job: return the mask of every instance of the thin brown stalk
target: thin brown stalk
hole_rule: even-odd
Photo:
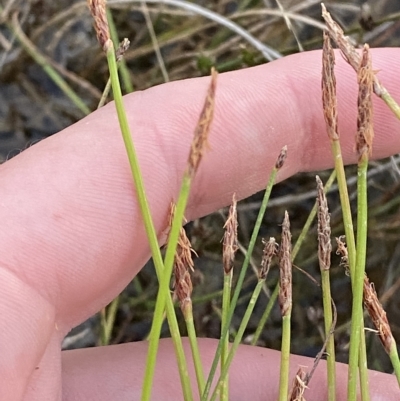
[[[335,141],[339,139],[338,128],[337,95],[336,97],[336,80],[334,72],[335,58],[334,52],[332,48],[329,36],[325,31],[323,37],[323,59],[322,82],[322,93],[323,109],[326,125],[328,136],[331,141]]]
[[[282,232],[281,243],[279,253],[280,277],[279,301],[282,317],[290,315],[292,306],[292,271],[291,248],[291,238],[289,216],[286,210],[285,215],[282,226]]]
[[[211,82],[208,89],[205,102],[199,118],[199,120],[195,130],[195,134],[191,146],[188,163],[188,175],[192,178],[196,172],[201,161],[203,155],[208,145],[208,137],[214,112],[215,104],[215,96],[217,76],[218,75],[214,67],[211,72]]]
[[[374,73],[372,70],[371,56],[370,55],[369,47],[366,43],[363,48],[362,54],[359,67],[357,71],[358,85],[359,83],[358,102],[357,133],[356,138],[356,148],[359,159],[370,156],[372,151],[372,143],[374,134],[373,125],[373,115],[372,98]]]
[[[238,225],[237,218],[237,204],[236,195],[234,194],[232,199],[232,203],[230,207],[228,217],[226,221],[224,226],[223,249],[223,265],[225,274],[229,274],[232,270],[236,252],[238,250],[238,246],[237,229]]]

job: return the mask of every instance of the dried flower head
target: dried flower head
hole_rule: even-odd
[[[285,215],[282,225],[281,246],[280,244],[279,255],[280,275],[279,302],[282,316],[290,315],[292,307],[292,271],[291,248],[291,238],[289,216],[286,210]]]
[[[292,385],[292,389],[290,394],[289,401],[305,401],[304,394],[305,390],[308,388],[306,382],[307,378],[307,374],[306,373],[302,367],[299,367]]]
[[[109,28],[106,13],[106,0],[88,0],[88,6],[91,13],[94,19],[94,25],[98,41],[103,50],[104,50],[106,53],[109,45],[110,37]]]
[[[364,279],[364,283],[363,294],[364,304],[375,327],[386,352],[390,354],[392,346],[395,342],[389,324],[387,317],[382,305],[379,300],[373,283],[370,283],[366,275]]]
[[[208,137],[214,113],[217,73],[214,67],[211,72],[211,80],[203,107],[195,131],[194,137],[191,146],[188,163],[188,168],[189,176],[193,177],[198,168],[205,150],[208,144]]]
[[[323,35],[324,40],[323,43],[322,76],[322,95],[323,111],[327,129],[328,136],[330,140],[335,141],[339,139],[338,128],[337,96],[336,95],[336,80],[334,72],[335,57],[328,34],[325,31]]]
[[[358,113],[357,124],[356,147],[359,159],[366,157],[372,153],[372,142],[374,134],[373,123],[373,108],[372,104],[373,84],[374,74],[372,70],[371,58],[369,48],[367,44],[363,48],[362,55],[357,73],[359,87],[358,96]]]
[[[238,227],[237,216],[237,205],[236,196],[237,195],[233,194],[232,201],[229,211],[228,217],[225,223],[224,228],[225,230],[223,240],[223,265],[225,274],[229,274],[232,270],[236,252],[238,250],[237,227]]]
[[[261,262],[261,267],[259,273],[259,278],[265,280],[269,271],[272,261],[273,256],[277,255],[278,245],[274,237],[270,237],[268,241],[267,241],[263,239],[262,241],[264,245],[263,252],[263,254]]]
[[[319,245],[318,250],[319,263],[322,270],[329,270],[331,262],[331,253],[332,249],[331,240],[330,236],[331,236],[330,218],[328,206],[326,196],[324,192],[323,184],[320,178],[316,176],[317,185],[317,189],[318,215],[318,241]]]
[[[287,157],[287,145],[285,145],[281,150],[276,162],[275,167],[277,170],[281,169]]]

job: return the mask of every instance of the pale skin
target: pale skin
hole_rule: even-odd
[[[0,187],[2,191],[0,203],[0,318],[0,401],[80,401],[139,400],[147,343],[136,343],[78,351],[60,352],[60,343],[67,332],[110,302],[127,284],[149,258],[149,249],[139,213],[129,169],[117,122],[114,106],[110,104],[62,132],[32,147],[0,167]],[[228,204],[234,191],[242,199],[263,188],[281,147],[288,145],[288,159],[278,177],[282,180],[298,172],[327,168],[332,165],[322,112],[320,86],[321,52],[312,52],[289,57],[264,66],[221,75],[218,80],[215,118],[210,136],[210,147],[199,169],[186,215],[190,220],[202,216]],[[176,197],[194,129],[210,79],[204,78],[172,83],[126,97],[125,101],[144,176],[154,221],[162,242],[169,202]],[[278,380],[278,352],[260,348],[242,346],[232,366],[230,400],[276,400]],[[341,138],[345,163],[355,162],[353,139],[356,125],[356,94],[355,75],[338,54],[337,69]],[[375,138],[373,157],[378,159],[400,152],[400,124],[380,100],[375,98]],[[161,345],[153,394],[153,400],[181,400],[181,394],[170,340],[163,340]],[[398,72],[400,68],[400,51],[393,49],[373,50],[373,64],[384,84],[399,100]],[[372,400],[398,400],[399,392],[394,376],[372,372],[371,377]],[[307,401],[326,400],[324,369],[322,364],[307,393]],[[338,400],[346,400],[346,367],[338,366]],[[201,340],[201,347],[205,365],[210,365],[215,345],[214,340]],[[292,373],[300,364],[310,367],[313,360],[293,356]]]

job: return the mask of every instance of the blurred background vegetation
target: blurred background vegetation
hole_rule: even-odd
[[[139,1],[108,1],[119,38],[128,37],[132,44],[125,57],[129,80],[135,90],[142,90],[166,81],[206,75],[213,65],[221,72],[254,66],[297,52],[321,48],[323,27],[319,0],[241,0],[152,1],[145,6]],[[51,66],[64,78],[90,110],[95,109],[108,78],[106,60],[97,43],[85,1],[3,0],[0,10],[0,160],[5,161],[35,143],[82,118],[84,114],[50,78],[45,69]],[[369,183],[371,204],[370,209],[368,263],[367,270],[387,311],[395,338],[400,339],[400,262],[399,158],[371,163]],[[150,328],[157,284],[150,262],[103,315],[112,323],[111,337],[106,339],[101,328],[101,315],[95,316],[74,330],[64,342],[64,348],[91,346],[106,342],[115,343],[144,340]],[[222,277],[221,244],[224,210],[186,226],[194,247],[199,256],[195,261],[196,270],[193,275],[195,316],[199,336],[219,337]],[[357,44],[368,42],[371,47],[400,46],[400,2],[387,0],[365,2],[354,1],[325,1],[327,8]],[[295,269],[292,352],[315,357],[323,342],[323,320],[320,288],[301,272]],[[261,233],[262,237],[274,236],[278,238],[284,209],[289,210],[295,241],[315,201],[315,180],[312,174],[299,174],[275,187]],[[350,283],[337,258],[332,257],[332,293],[338,312],[336,335],[339,360],[345,361],[348,343],[350,308]],[[239,240],[246,247],[259,206],[260,196],[255,195],[239,204]],[[314,225],[296,261],[297,265],[319,281],[316,230]],[[281,317],[278,308],[274,309],[258,344],[274,348],[280,348]],[[391,368],[375,333],[367,332],[369,363],[373,368],[387,371]],[[277,270],[272,269],[266,290],[257,306],[247,332],[249,342],[269,296],[277,281]],[[257,278],[249,271],[232,328],[234,334]],[[338,236],[343,233],[340,204],[336,192],[329,193],[333,235]],[[261,238],[254,258],[254,266],[258,265],[261,253]],[[44,57],[39,63],[32,58],[29,51]],[[350,190],[354,195],[355,179],[350,178]],[[330,172],[319,172],[325,182]],[[355,170],[349,167],[349,177],[355,177]],[[237,262],[238,268],[244,256],[238,254]],[[164,336],[169,334],[165,325]]]

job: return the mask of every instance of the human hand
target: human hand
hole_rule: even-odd
[[[39,143],[0,167],[0,186],[2,190],[0,210],[2,252],[0,258],[0,315],[2,319],[0,334],[0,400],[14,401],[93,400],[99,401],[139,399],[147,343],[137,343],[60,353],[60,343],[67,332],[103,307],[121,291],[149,258],[149,249],[136,202],[131,176],[112,103],[60,133]],[[321,71],[321,52],[311,52],[289,57],[264,66],[221,75],[218,79],[215,116],[210,137],[210,151],[206,153],[195,179],[186,215],[190,220],[205,215],[229,203],[233,192],[243,198],[263,188],[269,173],[282,146],[288,145],[288,159],[279,174],[280,181],[297,172],[327,168],[332,165],[321,105],[320,75]],[[194,129],[210,79],[202,78],[163,85],[125,98],[133,135],[138,152],[153,218],[162,242],[170,200],[176,198]],[[231,372],[231,400],[255,400],[276,399],[278,380],[278,352],[244,345],[235,358]],[[353,143],[356,124],[356,80],[354,72],[338,56],[337,65],[340,128],[344,159],[348,164],[356,160]],[[375,140],[372,157],[381,158],[400,151],[400,124],[380,100],[375,98]],[[180,387],[171,342],[163,339],[160,349],[153,400],[180,400]],[[396,82],[400,65],[400,51],[395,49],[373,50],[373,63],[382,81],[395,97],[400,95]],[[396,400],[399,392],[394,377],[371,372],[372,400]],[[314,375],[307,400],[325,400],[324,373],[322,368]],[[216,341],[203,339],[200,344],[206,367],[210,365]],[[344,400],[346,391],[346,367],[339,366],[339,400]],[[311,366],[310,358],[293,357],[292,377],[299,364]]]

